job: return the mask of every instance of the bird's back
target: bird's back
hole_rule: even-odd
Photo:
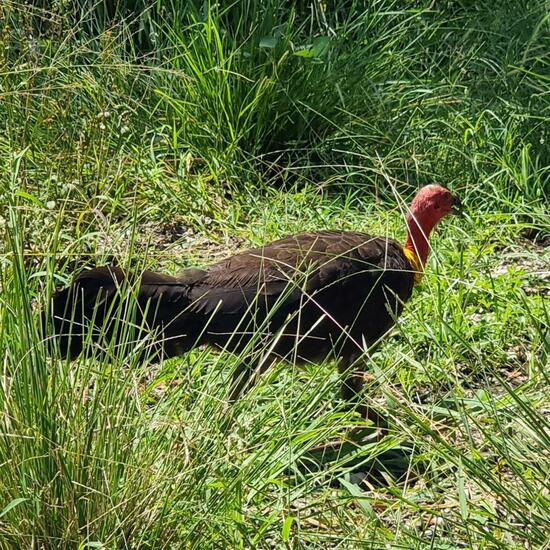
[[[296,359],[313,361],[331,355],[358,353],[363,343],[372,344],[389,329],[412,293],[415,274],[397,241],[355,232],[323,231],[294,235],[242,253],[210,266],[190,292],[191,314],[210,318],[201,341],[237,350],[247,345],[251,334],[276,337],[275,353],[286,356],[292,353]]]

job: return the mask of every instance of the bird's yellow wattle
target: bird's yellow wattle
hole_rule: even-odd
[[[407,247],[403,247],[403,252],[405,256],[410,263],[414,271],[414,286],[420,284],[423,274],[423,266],[420,260],[415,252]]]

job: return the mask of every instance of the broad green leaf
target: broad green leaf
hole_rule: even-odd
[[[313,49],[311,48],[303,48],[294,52],[294,55],[305,58],[313,58],[315,57],[315,53]]]
[[[4,516],[6,514],[11,510],[23,502],[29,500],[26,498],[21,497],[13,500],[0,512],[0,518]]]
[[[260,47],[271,49],[275,48],[278,42],[278,38],[271,36],[266,36],[262,38],[261,37],[259,44]]]
[[[15,194],[16,196],[24,199],[29,201],[42,208],[44,208],[45,207],[43,203],[35,196],[27,192],[22,190],[18,190]]]
[[[327,36],[322,36],[314,39],[312,48],[314,53],[314,57],[321,57],[327,53],[329,49],[330,45],[330,38]]]
[[[290,537],[292,526],[294,522],[294,517],[289,515],[285,519],[284,523],[283,524],[281,536],[284,543],[288,542]]]
[[[366,496],[364,492],[356,485],[344,479],[340,479],[340,483],[352,496],[356,498],[356,501],[364,512],[371,518],[377,521],[379,520],[374,510],[368,501]]]

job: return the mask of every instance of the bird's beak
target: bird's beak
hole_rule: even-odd
[[[464,209],[463,205],[461,201],[457,196],[453,196],[452,213],[455,214],[462,214],[464,213]]]

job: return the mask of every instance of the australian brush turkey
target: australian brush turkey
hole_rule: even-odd
[[[297,363],[334,358],[344,374],[343,398],[352,402],[362,386],[363,373],[348,369],[365,349],[373,345],[392,327],[421,276],[429,251],[428,237],[439,220],[451,212],[458,202],[448,190],[438,185],[428,185],[421,189],[413,200],[407,218],[408,235],[405,247],[391,239],[356,232],[326,231],[300,233],[233,256],[203,269],[189,268],[175,277],[145,271],[137,277],[117,267],[101,267],[79,274],[72,285],[54,295],[46,330],[52,329],[56,345],[63,356],[75,359],[84,349],[98,353],[107,341],[126,346],[141,346],[149,357],[170,357],[182,354],[199,345],[207,344],[236,353],[250,350],[250,364],[239,372],[233,388],[233,398],[237,395],[251,371],[264,369],[280,358]]]

